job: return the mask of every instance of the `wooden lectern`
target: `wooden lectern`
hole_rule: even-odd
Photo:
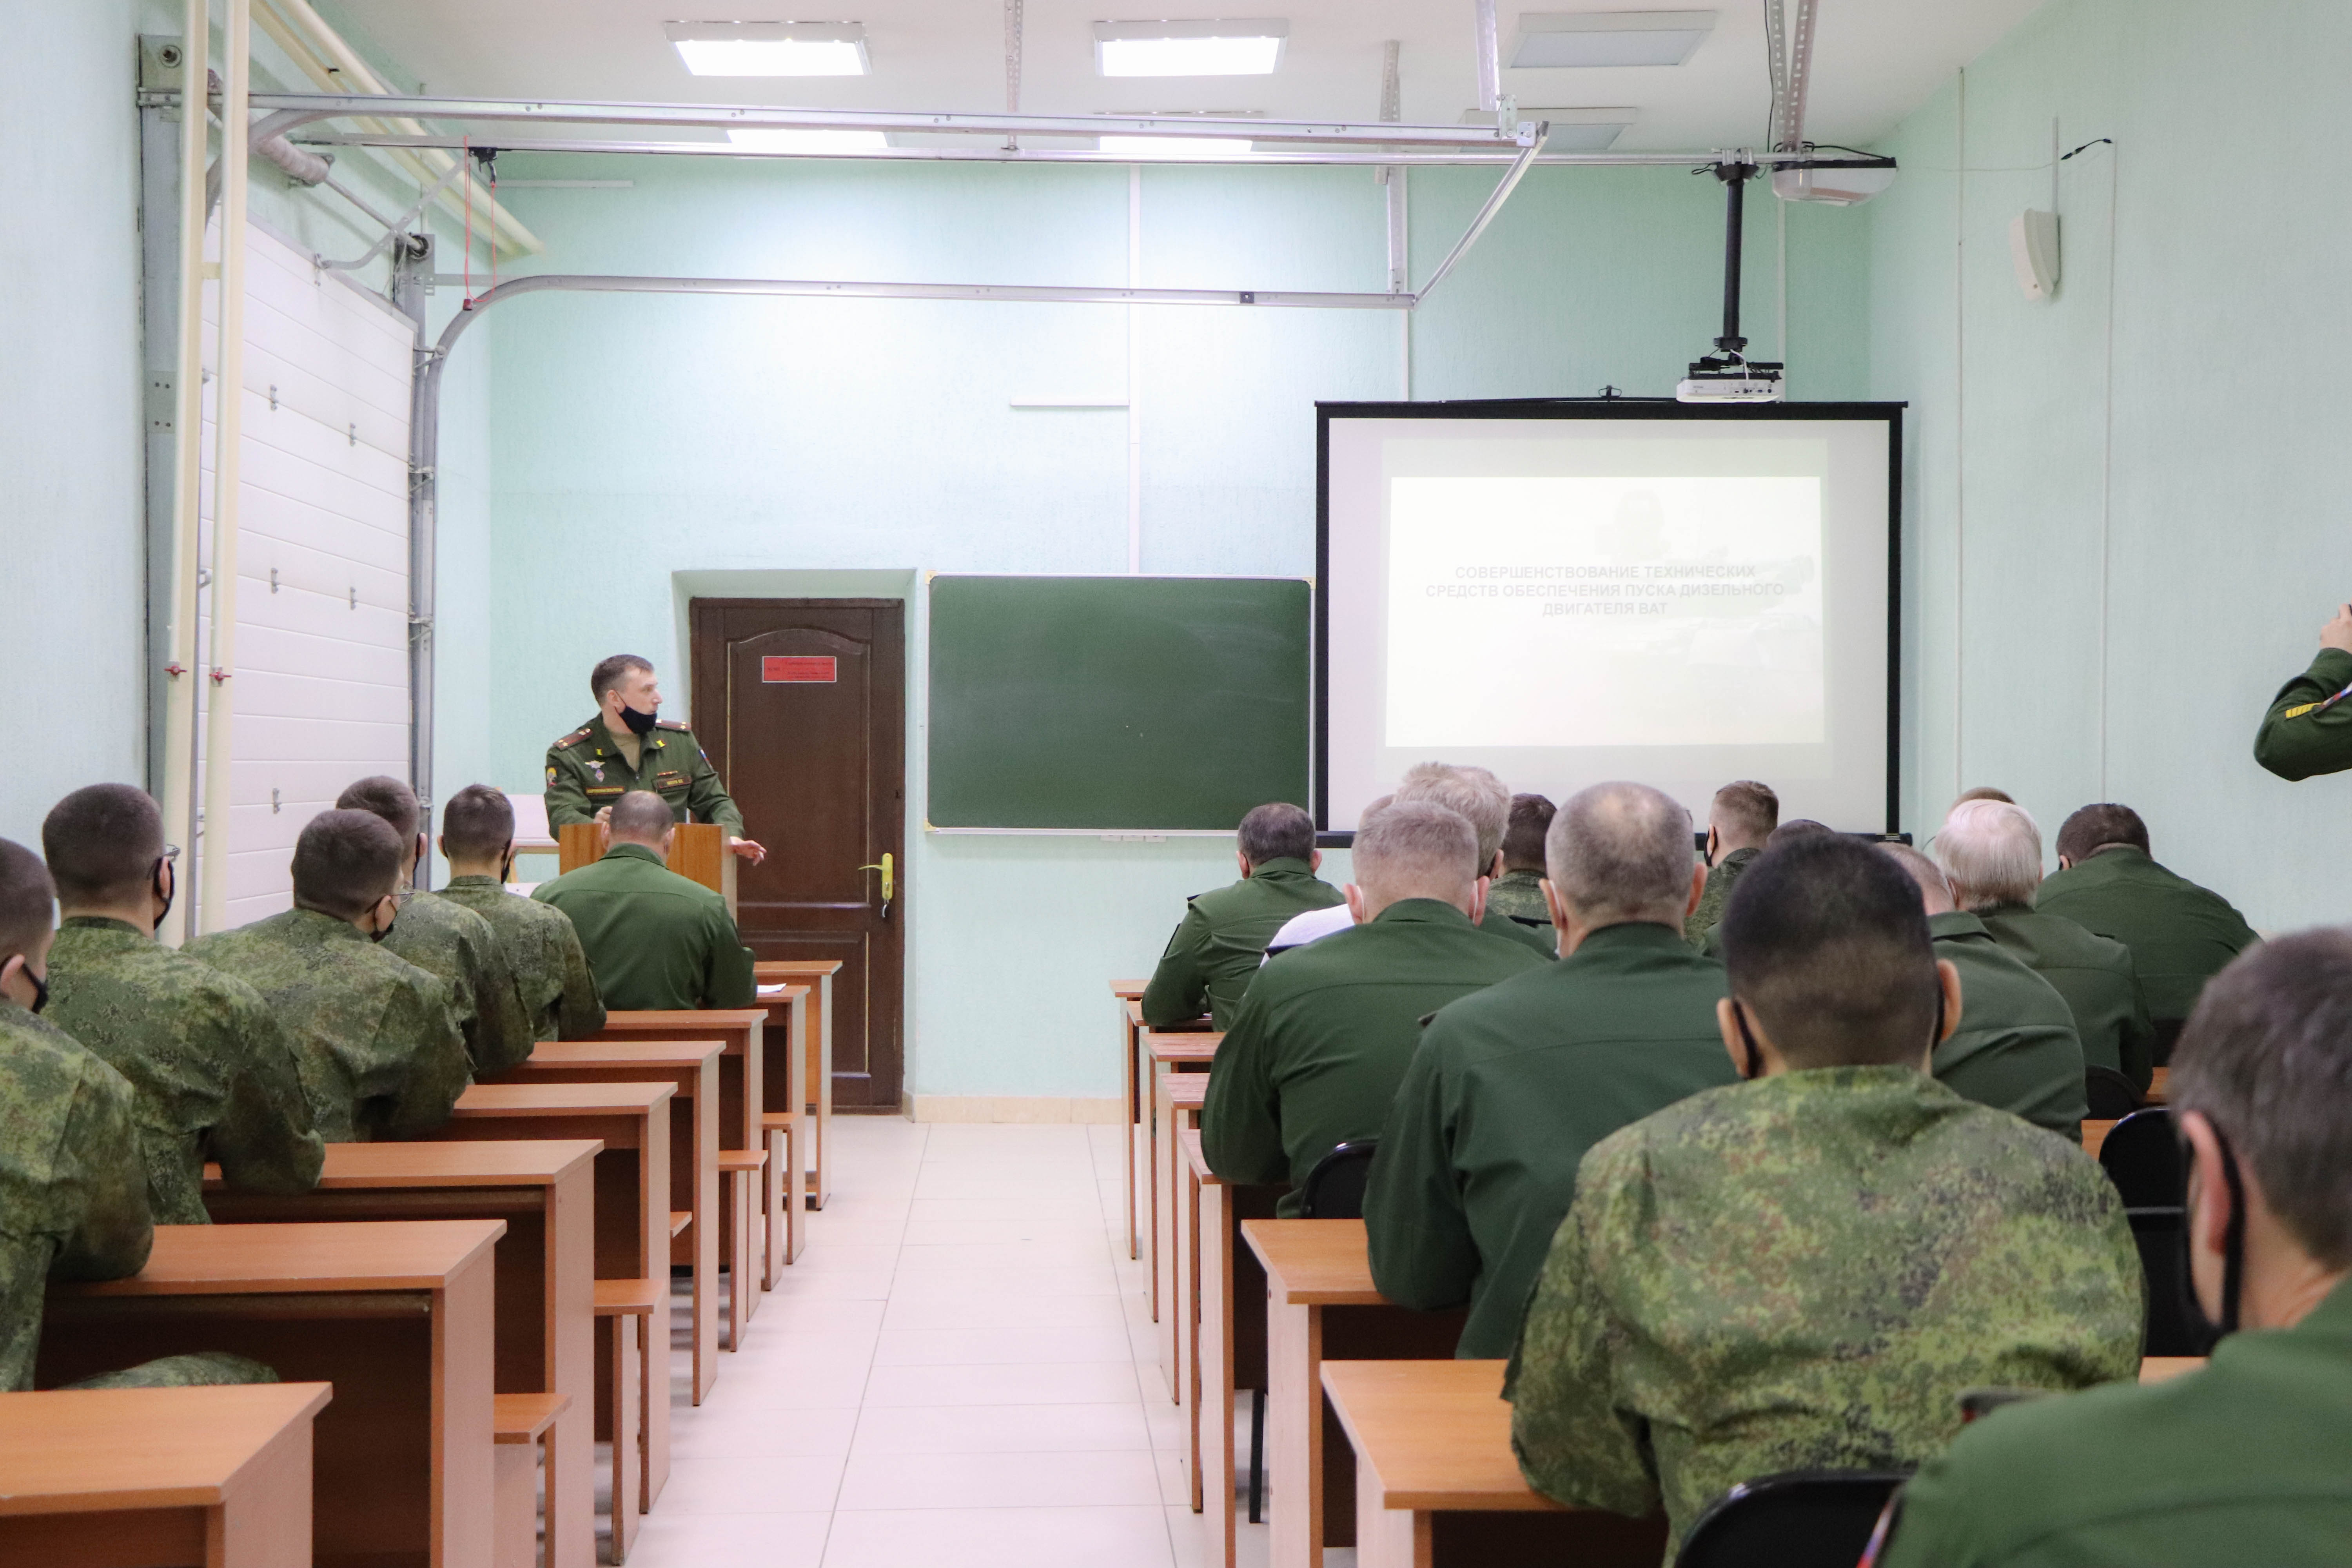
[[[725,898],[730,919],[737,911],[737,857],[729,852],[727,829],[717,825],[690,823],[677,826],[667,865],[670,870],[719,892]],[[592,822],[562,825],[557,831],[560,873],[567,873],[597,861],[607,845],[601,826]]]

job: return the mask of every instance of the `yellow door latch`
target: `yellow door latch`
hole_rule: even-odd
[[[885,852],[878,863],[858,867],[859,871],[875,870],[880,872],[880,890],[882,912],[886,916],[895,893],[894,855]]]

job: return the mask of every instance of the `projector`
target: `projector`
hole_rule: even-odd
[[[1676,384],[1676,400],[1685,403],[1752,404],[1781,401],[1785,395],[1781,363],[1743,361],[1737,353],[1706,356],[1690,365],[1688,377]]]

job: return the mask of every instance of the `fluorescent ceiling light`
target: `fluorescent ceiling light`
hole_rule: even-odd
[[[1517,38],[1507,66],[1515,70],[1638,66],[1674,66],[1685,63],[1715,26],[1717,13],[1711,10],[1556,14],[1521,13]]]
[[[667,24],[664,30],[691,73],[701,77],[828,77],[866,75],[871,72],[863,27],[860,23],[720,22]]]
[[[737,128],[728,131],[730,142],[752,150],[813,153],[865,152],[887,148],[887,135],[881,131],[840,129]]]
[[[1255,144],[1248,139],[1145,137],[1141,136],[1105,136],[1098,139],[1099,152],[1140,160],[1216,159],[1252,153]]]
[[[1549,122],[1550,129],[1545,143],[1545,152],[1573,153],[1609,151],[1621,133],[1637,121],[1640,111],[1628,106],[1609,108],[1521,106],[1514,113],[1515,122]],[[1498,118],[1494,111],[1464,110],[1462,124],[1494,125]]]
[[[1280,19],[1239,20],[1100,22],[1094,25],[1097,69],[1104,77],[1182,77],[1271,74],[1277,68],[1287,32],[1287,22]]]

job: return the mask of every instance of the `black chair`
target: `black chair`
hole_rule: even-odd
[[[2086,1067],[2084,1076],[2088,1120],[2118,1121],[2141,1109],[2143,1102],[2139,1093],[2129,1079],[2116,1069],[2095,1065]]]
[[[2108,1133],[2098,1155],[2102,1165],[2119,1192],[2127,1209],[2178,1207],[2184,1203],[2185,1173],[2173,1121],[2168,1107],[2153,1107],[2126,1115]]]
[[[1695,1521],[1675,1560],[1675,1568],[1853,1568],[1870,1543],[1878,1521],[1894,1491],[1908,1478],[1901,1473],[1856,1470],[1801,1470],[1780,1473],[1738,1485],[1713,1501]]]
[[[2143,1353],[2149,1356],[2196,1356],[2210,1353],[2210,1331],[2191,1316],[2188,1309],[2191,1286],[2187,1270],[2185,1208],[2177,1206],[2130,1207],[2126,1211],[2143,1268],[2145,1289],[2145,1338]]]
[[[1310,1170],[1301,1189],[1302,1217],[1312,1219],[1360,1219],[1363,1213],[1363,1198],[1378,1140],[1367,1139],[1339,1143]]]

